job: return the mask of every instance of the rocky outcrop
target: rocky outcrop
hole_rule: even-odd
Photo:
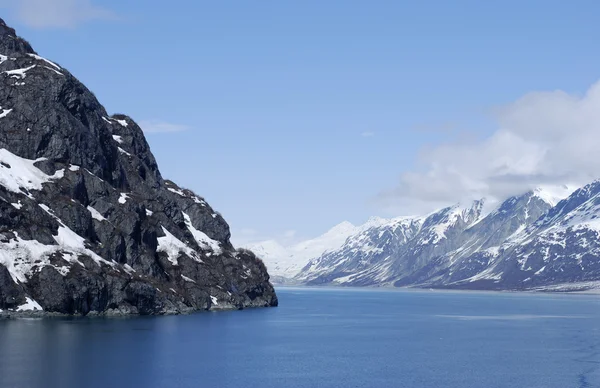
[[[132,119],[124,115],[109,115],[91,92],[64,68],[37,55],[30,46],[0,19],[0,310],[7,311],[42,309],[46,312],[70,314],[163,314],[212,309],[277,306],[277,298],[264,265],[251,251],[236,251],[231,244],[228,224],[203,198],[163,178],[142,131]]]

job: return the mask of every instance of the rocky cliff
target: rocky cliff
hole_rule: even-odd
[[[163,178],[140,127],[128,116],[108,114],[92,93],[64,68],[37,55],[30,45],[0,19],[0,312],[40,310],[68,314],[167,314],[212,309],[277,306],[277,299],[264,264],[250,251],[233,249],[228,224],[203,198]]]

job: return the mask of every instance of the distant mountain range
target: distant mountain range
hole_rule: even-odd
[[[314,239],[308,240],[286,248],[274,240],[270,240],[255,244],[252,244],[246,247],[254,252],[257,256],[261,257],[268,266],[270,275],[281,282],[292,278],[299,273],[306,264],[314,258],[318,257],[326,251],[340,247],[351,236],[358,232],[359,228],[348,222],[343,222],[333,228],[323,235]]]
[[[489,213],[483,213],[484,200],[475,201],[466,206],[457,205],[445,208],[424,216],[401,217],[392,219],[373,218],[360,227],[346,222],[335,227],[321,237],[287,248],[272,242],[257,244],[249,247],[264,259],[268,269],[277,281],[311,285],[422,287],[431,288],[484,289],[507,289],[511,290],[544,289],[567,290],[586,289],[600,284],[600,180],[576,190],[567,187],[553,188],[541,188],[507,199]]]

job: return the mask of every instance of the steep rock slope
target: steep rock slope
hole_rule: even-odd
[[[0,19],[0,311],[39,310],[70,314],[112,313],[158,314],[186,312],[194,310],[278,305],[264,264],[248,250],[235,251],[229,240],[230,234],[228,223],[200,197],[163,178],[140,128],[131,118],[123,115],[109,115],[89,90],[62,67],[37,55],[30,46]]]

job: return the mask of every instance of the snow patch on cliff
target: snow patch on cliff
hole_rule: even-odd
[[[29,297],[26,297],[26,303],[18,307],[16,311],[20,312],[27,311],[34,311],[38,310],[39,311],[43,311],[43,308],[34,300]]]
[[[46,174],[35,166],[36,162],[42,161],[46,159],[31,160],[20,157],[3,148],[0,151],[0,185],[4,186],[9,191],[26,195],[33,198],[28,190],[42,190],[42,185],[55,179],[61,179],[64,175],[64,170],[60,170],[51,176]]]
[[[90,213],[93,219],[97,220],[98,221],[106,221],[106,218],[102,216],[102,214],[92,207],[88,205],[87,209]]]
[[[48,64],[57,70],[62,70],[62,68],[53,62],[47,59],[35,54],[26,54],[29,56],[35,59],[46,62]]]
[[[36,65],[32,65],[32,66],[25,68],[7,71],[3,72],[13,78],[20,79],[24,79],[26,76],[27,71],[28,71],[36,67]]]
[[[172,234],[163,226],[161,226],[163,233],[166,235],[158,238],[158,243],[157,252],[162,252],[166,253],[170,262],[174,265],[178,265],[178,259],[181,253],[183,253],[198,262],[202,262],[197,253],[185,243],[178,239]]]
[[[218,241],[212,239],[204,233],[196,229],[192,224],[190,216],[184,212],[182,212],[185,222],[186,226],[202,249],[206,249],[211,251],[218,255],[222,253],[222,250]]]

